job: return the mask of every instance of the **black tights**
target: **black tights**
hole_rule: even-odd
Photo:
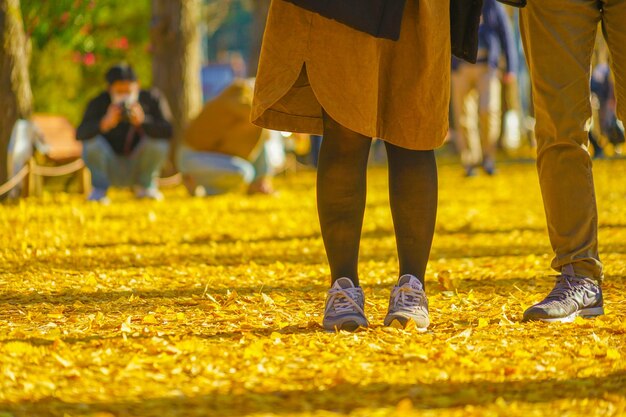
[[[342,277],[347,277],[359,286],[358,265],[359,247],[366,201],[366,175],[371,139],[345,128],[324,113],[324,135],[319,158],[317,190],[318,211],[323,239],[331,271],[332,282]],[[435,226],[438,196],[437,167],[433,151],[412,151],[385,142],[388,157],[390,202],[396,238],[400,271],[400,275],[409,274],[423,280],[431,247]]]

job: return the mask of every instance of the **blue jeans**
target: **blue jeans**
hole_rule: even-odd
[[[83,159],[91,174],[91,181],[94,188],[106,190],[111,186],[123,187],[138,186],[145,188],[157,188],[156,181],[169,152],[169,141],[164,139],[143,138],[139,144],[130,155],[126,156],[116,154],[103,136],[97,136],[83,142]]]
[[[178,163],[181,173],[192,177],[196,184],[204,188],[207,195],[216,195],[234,191],[260,178],[270,175],[270,167],[265,147],[261,148],[259,155],[251,162],[239,157],[218,153],[196,151],[184,146],[179,150]]]

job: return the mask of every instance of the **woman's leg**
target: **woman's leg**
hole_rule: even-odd
[[[389,186],[391,210],[395,229],[400,271],[400,276],[407,274],[415,276],[423,282],[435,228],[438,199],[438,182],[437,169],[434,151],[416,151],[405,149],[386,142],[389,165]]]
[[[331,271],[332,284],[341,277],[351,278],[355,286],[359,286],[358,269],[358,258],[363,219],[366,201],[366,175],[368,158],[372,139],[343,127],[324,113],[324,138],[320,150],[317,181],[317,197],[319,217],[322,235]]]

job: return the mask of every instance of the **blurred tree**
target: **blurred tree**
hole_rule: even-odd
[[[233,4],[240,3],[242,0],[204,0],[202,10],[202,20],[206,28],[206,35],[209,37],[213,36],[229,18],[231,14],[231,8]],[[243,0],[248,5],[248,0]]]
[[[249,70],[251,76],[256,76],[257,69],[260,55],[262,40],[266,24],[267,15],[268,13],[271,0],[258,0],[255,2],[254,15],[254,22],[252,32],[252,38],[250,55]]]
[[[271,0],[204,0],[202,20],[205,39],[206,56],[207,62],[228,63],[229,58],[234,54],[239,54],[245,58],[247,66],[247,76],[255,76],[257,69],[262,40],[268,11]]]
[[[11,131],[17,119],[29,117],[31,111],[32,103],[32,95],[28,73],[28,56],[29,46],[23,24],[19,0],[0,0],[0,185],[7,181],[7,152]]]
[[[249,58],[251,37],[251,28],[253,23],[252,12],[256,4],[251,0],[206,0],[203,9],[202,27],[205,38],[203,46],[206,50],[207,62],[224,64],[229,62],[233,56],[241,56],[247,62]]]
[[[200,111],[202,106],[202,93],[200,76],[201,62],[199,23],[201,8],[201,0],[152,0],[152,25],[151,32],[153,59],[153,84],[163,92],[170,105],[174,119],[175,137],[179,138],[182,131],[190,119]]]

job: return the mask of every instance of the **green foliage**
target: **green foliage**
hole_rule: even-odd
[[[150,0],[22,0],[22,9],[26,30],[30,37],[32,45],[32,54],[30,72],[36,112],[54,113],[66,116],[75,124],[79,122],[87,102],[105,88],[103,76],[108,67],[120,61],[127,61],[135,67],[143,84],[148,86],[151,82],[151,64],[149,50]]]
[[[207,35],[211,36],[225,24],[240,23],[243,19],[247,24],[248,16],[254,8],[254,4],[252,0],[204,0],[203,17],[206,27]]]
[[[206,0],[203,8],[202,17],[203,27],[206,38],[206,59],[211,62],[227,62],[228,53],[238,52],[247,59],[251,46],[251,37],[253,21],[252,13],[256,4],[251,0]]]

